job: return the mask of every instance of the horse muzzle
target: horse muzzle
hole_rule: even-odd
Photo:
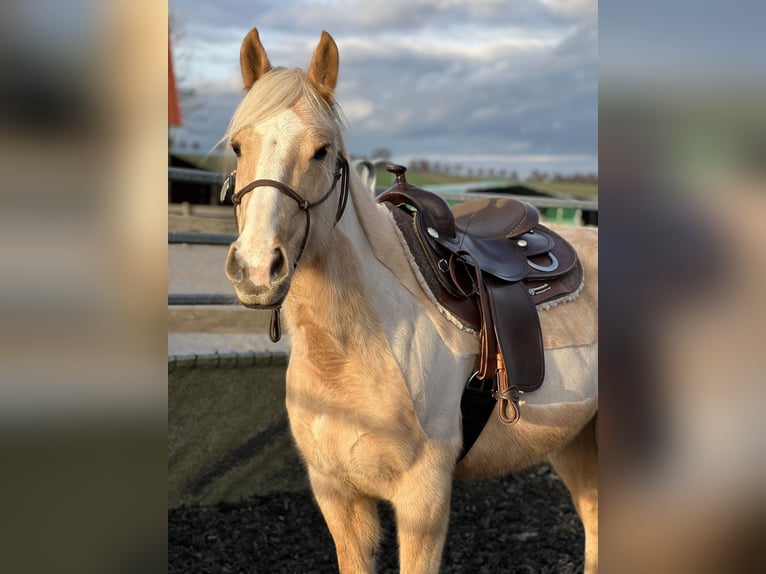
[[[225,274],[234,287],[241,304],[249,308],[264,309],[270,309],[280,306],[284,300],[289,289],[290,280],[289,265],[284,249],[280,247],[275,248],[256,263],[247,262],[238,250],[235,242],[230,248],[226,259]]]

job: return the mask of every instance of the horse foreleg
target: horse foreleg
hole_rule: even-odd
[[[316,474],[309,470],[309,474],[312,490],[335,543],[340,574],[374,574],[374,552],[378,545],[380,536],[379,519],[375,500],[349,491],[339,489],[334,482]]]
[[[449,521],[452,474],[446,471],[443,476],[423,476],[423,473],[418,473],[404,480],[399,488],[397,497],[392,501],[396,516],[400,561],[400,573],[405,574],[435,574],[439,572]]]
[[[576,509],[582,521],[585,534],[585,574],[596,574],[598,570],[598,471],[596,429],[596,417],[565,447],[560,451],[549,457],[554,469],[570,491]]]

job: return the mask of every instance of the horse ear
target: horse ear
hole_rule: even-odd
[[[313,55],[311,63],[307,72],[308,80],[326,101],[331,102],[338,77],[339,63],[338,49],[332,37],[325,31],[323,31],[318,45]]]
[[[271,66],[265,50],[261,43],[257,29],[253,28],[244,39],[241,47],[240,56],[240,63],[243,81],[245,90],[248,91],[256,81],[266,73],[271,70]]]

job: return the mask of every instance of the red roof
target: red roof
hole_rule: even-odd
[[[179,99],[175,79],[170,42],[170,36],[168,39],[168,119],[168,125],[177,126],[182,125],[181,113]]]

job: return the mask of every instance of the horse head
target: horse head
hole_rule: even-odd
[[[275,308],[280,306],[287,295],[293,274],[300,260],[309,261],[326,246],[333,229],[343,212],[348,194],[348,165],[345,159],[341,123],[333,97],[338,75],[338,50],[330,34],[323,32],[307,72],[296,69],[273,68],[254,28],[244,39],[240,54],[241,71],[246,94],[235,112],[225,136],[237,157],[236,180],[233,191],[238,237],[229,250],[225,269],[242,305],[255,308]]]

